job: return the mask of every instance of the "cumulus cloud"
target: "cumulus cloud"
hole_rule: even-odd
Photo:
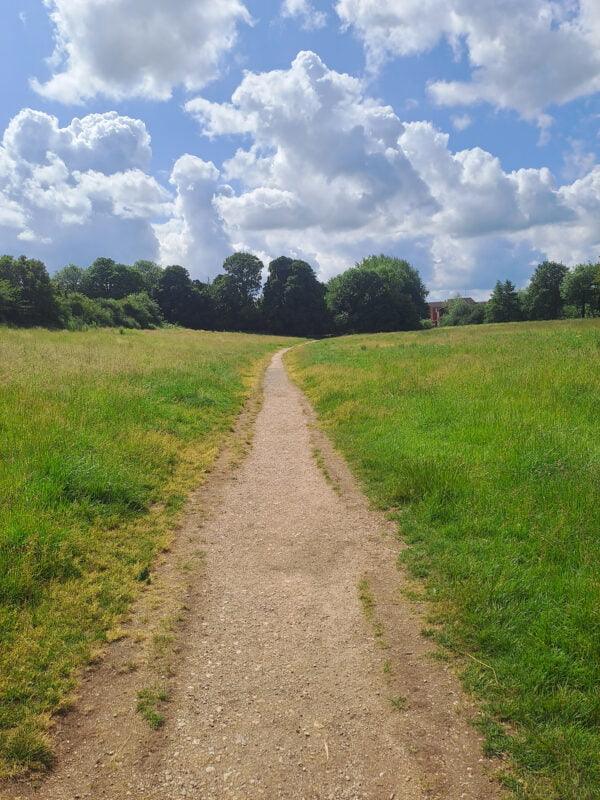
[[[355,78],[329,70],[315,53],[301,52],[289,69],[260,74],[247,74],[233,95],[231,104],[216,104],[200,99],[188,102],[186,109],[198,119],[205,135],[214,136],[233,132],[250,134],[254,142],[248,150],[240,149],[223,167],[225,180],[241,182],[244,191],[238,195],[217,197],[216,204],[234,240],[251,231],[262,231],[267,241],[261,249],[269,250],[268,241],[278,242],[278,232],[295,231],[295,240],[301,234],[307,241],[322,232],[328,237],[358,240],[379,231],[388,235],[389,227],[402,228],[407,220],[431,212],[435,205],[427,189],[397,144],[404,127],[390,107],[381,105],[365,96],[363,84]]]
[[[44,0],[54,25],[56,47],[51,62],[55,72],[45,84],[34,79],[33,87],[46,97],[66,103],[74,103],[101,93],[116,100],[132,95],[161,100],[169,98],[174,87],[180,84],[191,90],[200,89],[219,75],[225,55],[235,46],[238,24],[251,22],[250,15],[241,0],[220,0],[213,2],[192,0],[105,0]]]
[[[9,123],[0,145],[0,230],[4,248],[10,252],[19,253],[27,242],[27,253],[46,259],[50,268],[62,267],[66,261],[79,261],[85,266],[98,255],[105,254],[124,260],[156,256],[159,247],[152,226],[152,219],[171,213],[171,196],[145,171],[150,159],[150,140],[143,123],[112,112],[73,120],[70,125],[61,128],[56,117],[25,108]]]
[[[308,0],[284,0],[281,7],[281,16],[285,18],[290,18],[295,19],[299,22],[301,27],[306,30],[312,30],[324,27],[327,23],[327,16],[325,12],[316,10]]]
[[[448,136],[427,122],[403,123],[392,109],[368,97],[365,85],[356,78],[330,70],[313,52],[301,52],[288,70],[246,75],[228,103],[218,104],[199,98],[188,103],[187,110],[197,119],[206,137],[243,134],[251,141],[223,165],[223,179],[238,188],[215,194],[212,201],[231,241],[238,246],[277,256],[284,251],[311,261],[326,278],[371,252],[389,251],[414,261],[434,291],[489,289],[506,264],[506,276],[523,286],[532,260],[555,256],[554,246],[561,238],[547,235],[551,231],[563,231],[566,240],[585,227],[587,246],[600,239],[594,220],[600,183],[594,171],[567,187],[558,187],[549,169],[524,169],[506,173],[497,158],[479,147],[452,153]],[[514,273],[515,258],[523,265],[524,274]]]
[[[219,196],[227,196],[232,190],[226,185],[221,183],[219,171],[212,162],[207,162],[195,156],[185,154],[175,163],[170,180],[177,193],[173,216],[167,222],[155,225],[155,231],[160,243],[160,262],[165,265],[180,264],[186,267],[195,278],[205,281],[219,273],[224,260],[234,249],[224,231],[216,201]]]
[[[369,68],[376,71],[387,58],[417,54],[430,50],[442,40],[449,41],[457,59],[467,56],[472,78],[467,81],[433,81],[429,88],[432,97],[440,105],[470,104],[485,101],[497,107],[515,109],[525,118],[535,120],[544,127],[551,122],[544,110],[553,104],[561,104],[600,90],[600,11],[596,0],[560,0],[550,3],[545,0],[405,0],[338,0],[336,10],[345,26],[353,29],[365,45]]]

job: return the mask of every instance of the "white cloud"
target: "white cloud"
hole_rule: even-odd
[[[552,251],[557,239],[549,231],[562,231],[569,242],[574,231],[588,230],[587,247],[600,238],[593,219],[600,196],[600,176],[591,175],[559,190],[550,171],[544,168],[505,172],[497,158],[479,147],[454,153],[449,148],[449,137],[427,122],[402,123],[392,109],[368,97],[360,80],[328,69],[314,53],[300,53],[289,69],[246,75],[229,103],[219,104],[200,99],[188,102],[187,110],[197,118],[205,135],[245,134],[251,141],[223,165],[223,178],[240,188],[215,196],[213,203],[233,244],[276,257],[283,252],[303,257],[320,269],[321,277],[328,277],[371,252],[387,251],[413,259],[434,291],[489,289],[498,277],[508,277],[523,286],[532,261],[545,256],[544,241]],[[522,265],[522,272],[515,271],[515,260]]]
[[[158,244],[152,228],[154,218],[171,214],[171,196],[144,170],[150,159],[150,140],[142,122],[112,113],[91,115],[61,128],[56,118],[38,111],[24,108],[8,125],[0,146],[0,232],[5,250],[20,253],[26,241],[28,252],[47,261],[49,268],[61,267],[64,263],[81,261],[83,267],[97,256],[103,254],[130,261],[143,257],[156,257]]]
[[[281,16],[285,18],[297,19],[304,30],[312,30],[324,27],[327,23],[327,13],[316,10],[308,0],[284,0],[281,7]]]
[[[118,100],[131,95],[163,100],[169,98],[174,87],[180,84],[191,90],[198,90],[217,77],[223,65],[224,57],[235,45],[238,24],[251,22],[250,15],[241,0],[219,0],[215,3],[199,0],[118,0],[44,0],[55,28],[56,49],[51,61],[55,74],[45,83],[33,80],[33,87],[46,97],[68,103],[80,102],[99,93]]]
[[[364,86],[355,78],[329,70],[314,53],[301,52],[289,70],[247,75],[233,95],[232,103],[221,105],[197,99],[188,103],[187,110],[198,119],[205,133],[212,136],[234,132],[244,132],[252,135],[253,145],[247,150],[240,150],[223,166],[226,180],[242,182],[243,192],[235,197],[220,196],[216,202],[232,238],[236,240],[259,230],[263,232],[262,250],[275,251],[282,237],[293,232],[293,240],[304,239],[307,250],[315,251],[312,241],[320,240],[319,262],[328,259],[323,249],[327,241],[335,249],[334,241],[358,241],[379,231],[388,236],[392,225],[396,231],[406,225],[406,220],[435,210],[430,194],[397,144],[404,127],[390,107],[380,105],[364,95]]]
[[[454,129],[458,131],[464,131],[473,124],[473,119],[467,114],[462,114],[460,115],[452,115],[451,119]]]
[[[560,104],[597,92],[600,88],[600,11],[596,0],[554,0],[402,0],[338,0],[336,10],[345,26],[352,28],[365,45],[369,68],[376,71],[388,57],[412,55],[430,50],[444,38],[452,45],[457,59],[466,54],[471,70],[471,81],[433,81],[429,87],[432,98],[440,105],[470,104],[484,101],[500,108],[513,108],[526,118],[546,126],[551,122],[544,110],[554,103]]]
[[[204,281],[220,272],[223,261],[234,250],[223,229],[216,202],[219,196],[226,196],[231,190],[219,182],[220,174],[212,162],[206,162],[197,157],[187,154],[178,159],[172,171],[171,181],[177,192],[173,216],[165,223],[155,225],[154,229],[160,243],[160,262],[165,265],[180,264],[188,269],[193,276]]]

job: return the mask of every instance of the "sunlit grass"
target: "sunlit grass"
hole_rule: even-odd
[[[116,617],[126,611],[138,588],[148,578],[155,553],[167,543],[175,515],[210,464],[270,353],[290,341],[279,338],[176,330],[119,333],[116,329],[83,333],[0,330],[0,775],[14,774],[29,766],[48,766],[52,756],[43,735],[51,712],[59,708],[74,681],[74,671],[104,639]]]
[[[437,638],[461,657],[468,686],[483,699],[489,752],[510,754],[518,778],[506,778],[517,796],[545,800],[591,800],[600,796],[600,320],[501,325],[326,340],[294,351],[288,357],[295,373],[340,449],[345,453],[376,505],[398,511],[401,534],[410,545],[404,556],[415,575],[425,580],[439,624]]]

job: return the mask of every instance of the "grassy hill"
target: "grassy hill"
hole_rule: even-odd
[[[431,626],[425,632],[444,644],[447,657],[457,658],[469,688],[482,698],[489,751],[509,756],[514,768],[504,779],[517,796],[547,800],[591,800],[600,796],[600,398],[600,319],[562,322],[494,325],[327,340],[291,351],[287,362],[319,413],[324,426],[353,467],[375,503],[397,515],[401,537],[411,545],[403,555],[413,573],[424,581],[433,606]]]
[[[178,330],[120,332],[116,329],[79,333],[0,329],[0,776],[14,775],[26,767],[47,765],[52,757],[44,735],[50,713],[58,708],[73,685],[74,671],[104,639],[115,619],[126,610],[148,572],[157,551],[167,543],[175,518],[186,497],[212,463],[222,441],[271,353],[290,341],[281,338]]]

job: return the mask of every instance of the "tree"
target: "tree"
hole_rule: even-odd
[[[425,300],[427,292],[417,272],[407,261],[383,255],[370,256],[357,265],[331,280],[327,287],[326,301],[339,332],[370,332],[419,329],[421,319],[428,315]]]
[[[568,268],[559,262],[543,261],[536,269],[524,296],[523,311],[526,318],[532,320],[544,320],[557,319],[561,317],[564,304],[564,299],[561,293],[561,285],[568,272]]]
[[[260,293],[261,285],[261,275],[265,265],[255,256],[249,253],[243,252],[237,252],[226,258],[222,266],[225,273],[230,276],[238,292],[243,303],[249,303]]]
[[[490,299],[487,303],[485,311],[485,322],[492,323],[519,321],[523,319],[521,306],[517,291],[514,285],[509,279],[503,283],[497,281]]]
[[[183,324],[182,320],[186,318],[192,285],[188,271],[180,265],[172,265],[165,268],[159,280],[156,294],[159,306],[162,313],[167,321],[174,324]]]
[[[591,313],[598,311],[599,300],[598,265],[589,263],[577,265],[566,274],[561,286],[561,293],[564,300],[567,304],[575,306],[582,318]]]
[[[311,266],[306,262],[282,256],[269,264],[268,270],[269,274],[263,291],[262,308],[264,323],[269,332],[280,335],[285,334],[297,336],[319,336],[328,330],[328,311],[325,301],[325,286],[319,282]]]
[[[102,257],[95,260],[86,272],[81,285],[81,292],[92,298],[121,299],[128,295],[141,292],[144,288],[144,279],[139,271],[125,265],[115,263],[113,259]]]
[[[0,258],[0,284],[2,291],[5,321],[20,325],[59,325],[59,310],[46,267],[40,260],[30,259],[23,255],[16,259],[9,255],[5,255]]]
[[[390,299],[381,277],[374,271],[352,268],[331,279],[327,285],[326,302],[333,319],[336,330],[341,333],[360,333],[375,332],[388,329],[385,321],[389,315]]]
[[[159,265],[152,261],[146,260],[138,260],[133,264],[133,269],[137,271],[142,277],[143,281],[143,289],[150,297],[154,296],[158,288],[158,283],[162,275],[163,269]]]
[[[16,290],[8,280],[2,279],[0,282],[0,323],[9,321],[16,299]]]
[[[485,303],[476,303],[468,302],[463,298],[458,296],[449,300],[446,305],[448,310],[443,314],[439,323],[440,327],[457,326],[461,326],[475,324],[480,324],[484,321],[485,307]]]
[[[256,299],[261,287],[261,275],[264,265],[256,256],[243,252],[236,252],[225,260],[223,264],[224,273],[216,277],[211,286],[211,293],[214,303],[217,322],[219,329],[226,330],[255,331],[260,329],[260,314],[257,304]]]
[[[156,294],[156,298],[161,311],[167,321],[171,323],[194,329],[205,329],[213,327],[214,317],[214,305],[208,287],[198,282],[192,282],[188,272],[185,268],[179,265],[171,265],[164,269],[158,283]]]
[[[70,264],[55,273],[51,279],[51,282],[56,292],[61,295],[66,295],[70,293],[75,293],[79,292],[85,279],[86,271],[82,268],[74,264]]]
[[[162,323],[162,319],[159,306],[146,292],[129,295],[120,301],[124,311],[127,316],[132,319],[143,329],[160,327]]]

